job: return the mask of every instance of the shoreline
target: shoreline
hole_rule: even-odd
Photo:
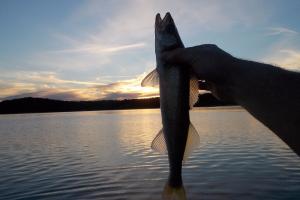
[[[23,112],[15,113],[0,113],[0,116],[11,115],[17,115],[36,114],[42,114],[61,113],[80,112],[90,112],[109,111],[122,111],[145,110],[158,110],[161,108],[125,108],[123,109],[110,109],[92,110],[82,110],[64,111],[54,111],[36,112]],[[211,106],[195,107],[191,110],[190,110],[191,112],[196,111],[204,111],[211,110],[209,111],[220,110],[243,110],[243,108],[242,107],[237,105],[238,106]]]

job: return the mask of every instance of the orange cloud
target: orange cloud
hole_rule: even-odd
[[[22,85],[8,85],[0,88],[2,96],[2,100],[5,99],[9,99],[27,97],[34,97],[55,99],[62,100],[89,100],[112,99],[124,99],[145,98],[158,96],[158,88],[144,88],[140,86],[141,81],[145,74],[140,75],[135,78],[122,81],[115,82],[107,84],[97,84],[92,82],[88,82],[63,80],[59,79],[52,74],[51,76],[45,79],[42,79],[38,76],[32,79],[34,83]],[[54,87],[50,87],[47,85],[51,83],[59,83]],[[43,84],[42,80],[44,80],[44,87],[41,87],[38,85]],[[74,83],[75,85],[79,84],[81,87],[74,87]],[[3,94],[3,91],[7,91]],[[59,85],[62,87],[57,87]]]
[[[287,69],[292,70],[300,71],[300,52],[299,50],[289,49],[282,49],[264,59],[266,60],[266,61]]]

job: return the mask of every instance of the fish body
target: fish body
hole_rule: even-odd
[[[164,192],[167,196],[173,193],[179,194],[184,192],[183,188],[181,170],[182,172],[182,162],[188,155],[194,147],[198,145],[199,141],[199,137],[196,131],[190,122],[189,113],[190,106],[198,100],[198,84],[197,79],[192,78],[189,68],[181,66],[170,66],[161,59],[163,52],[178,48],[184,48],[183,44],[171,15],[168,12],[162,20],[159,14],[156,16],[155,27],[155,48],[157,68],[148,75],[142,82],[142,86],[153,85],[159,84],[160,94],[160,107],[163,127],[154,139],[152,143],[152,147],[153,149],[163,153],[168,153],[169,165],[169,177]]]
[[[182,162],[184,154],[190,121],[189,118],[189,72],[187,68],[175,66],[169,66],[161,60],[161,55],[164,51],[184,47],[170,14],[167,14],[163,21],[158,14],[156,19],[155,34],[155,47],[157,67],[159,78],[160,98],[161,112],[164,136],[168,152],[169,164],[170,171],[169,178],[169,185],[173,187],[179,187],[182,185],[181,170]]]

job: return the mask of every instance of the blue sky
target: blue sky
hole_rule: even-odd
[[[48,0],[43,1],[35,0],[20,1],[14,0],[1,0],[0,6],[0,100],[28,96],[52,98],[66,100],[118,99],[148,97],[157,95],[157,90],[148,88],[142,89],[139,84],[143,76],[155,67],[154,40],[154,17],[157,12],[163,13],[170,11],[186,46],[193,46],[205,43],[214,43],[235,56],[243,58],[276,64],[289,69],[300,70],[300,1],[259,0],[245,1],[220,1],[209,0],[205,1],[155,0],[100,0],[96,1],[62,0]]]

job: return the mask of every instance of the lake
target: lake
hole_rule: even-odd
[[[152,151],[150,147],[151,142],[161,127],[160,111],[156,109],[139,110],[104,111],[30,114],[0,115],[0,199],[138,199],[159,199],[168,175],[168,165],[167,156]],[[183,169],[183,179],[188,199],[300,199],[300,158],[294,153],[274,134],[241,108],[225,108],[211,109],[201,108],[191,112],[191,120],[200,134],[200,146],[185,163]]]

